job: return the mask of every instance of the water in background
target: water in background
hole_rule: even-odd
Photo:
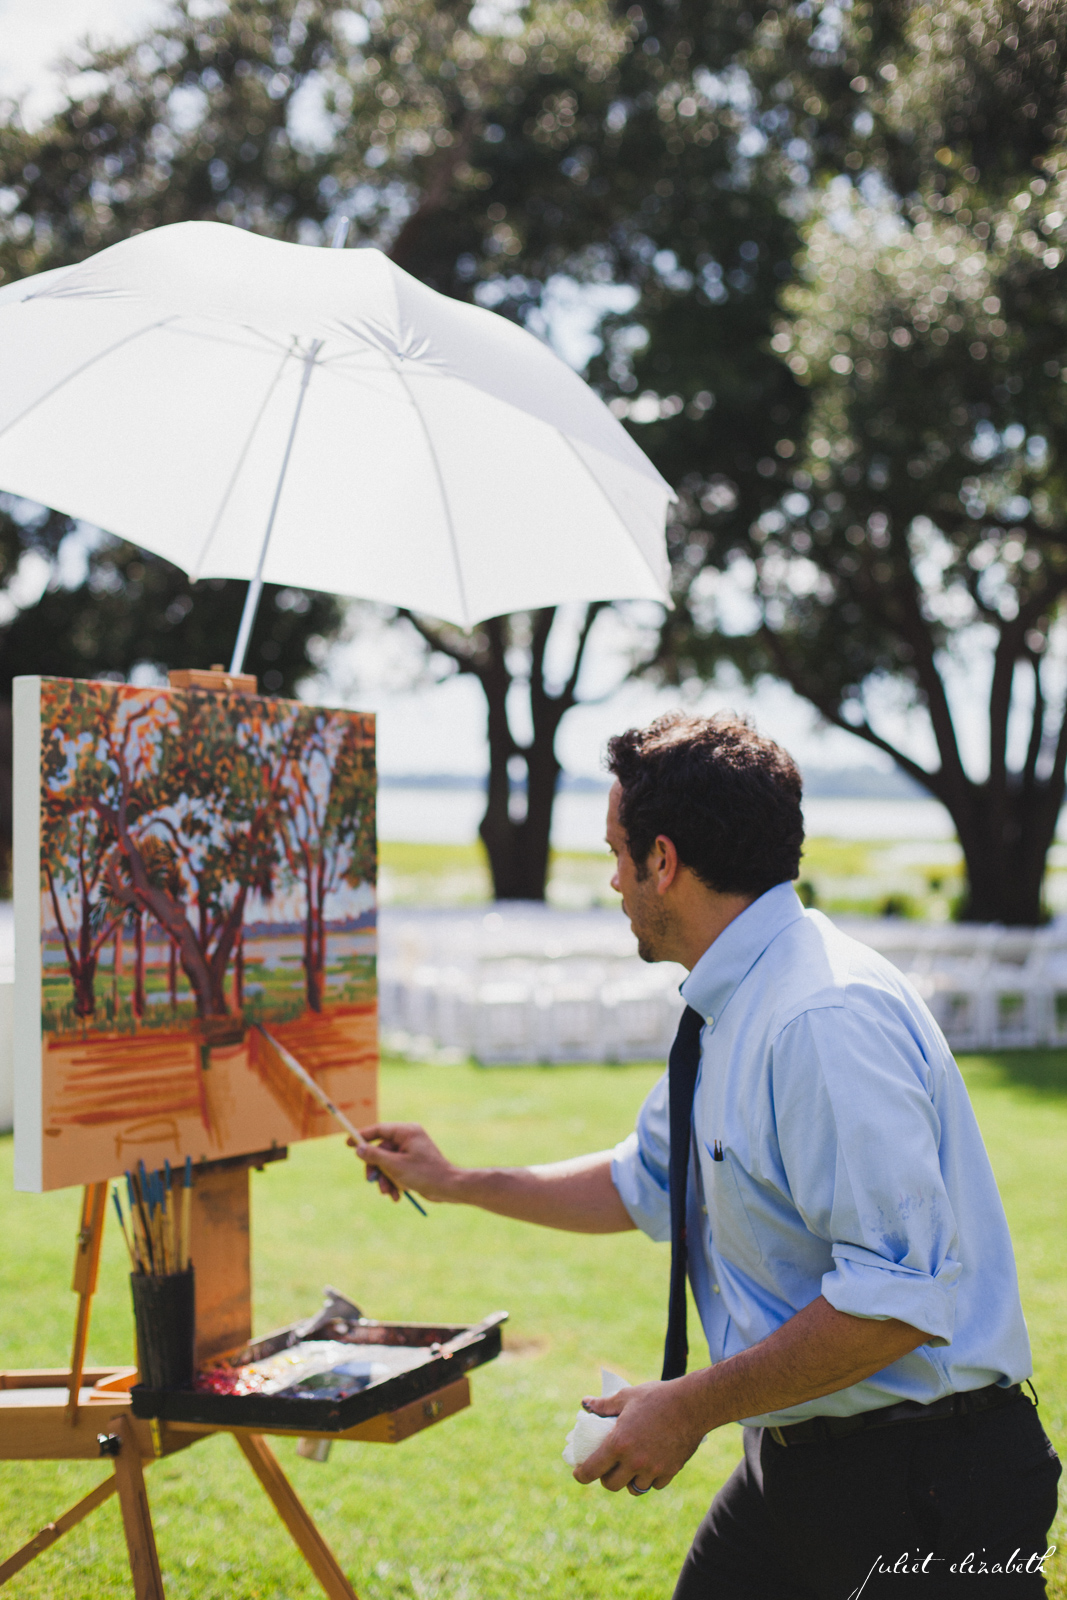
[[[931,800],[812,799],[804,806],[806,830],[809,836],[859,840],[941,841],[955,838],[951,820],[941,804]],[[477,829],[485,804],[480,789],[413,787],[384,783],[378,791],[378,826],[380,838],[391,841],[467,845],[477,838]],[[607,792],[563,792],[556,798],[552,842],[557,849],[567,851],[599,851],[603,849]]]

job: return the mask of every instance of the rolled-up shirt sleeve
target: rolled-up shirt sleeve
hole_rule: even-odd
[[[808,1011],[785,1026],[773,1045],[773,1098],[778,1148],[794,1203],[809,1231],[829,1243],[834,1265],[821,1280],[821,1294],[838,1311],[865,1318],[898,1319],[924,1331],[933,1346],[951,1343],[960,1273],[957,1226],[939,1162],[940,1122],[926,1082],[927,1067],[918,1044],[901,1017],[866,1015],[863,1007],[845,1006]]]
[[[665,1073],[647,1096],[638,1117],[636,1129],[615,1147],[612,1155],[611,1174],[613,1183],[635,1226],[657,1241],[670,1240],[669,1163],[669,1118],[668,1079]]]

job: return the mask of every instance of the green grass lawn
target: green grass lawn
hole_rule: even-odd
[[[861,915],[882,915],[891,900],[898,914],[943,920],[963,888],[960,848],[952,840],[938,844],[817,838],[807,839],[800,872],[806,896],[825,911]],[[458,845],[380,841],[380,893],[383,904],[444,906],[490,902],[491,883],[484,850],[480,842]],[[598,906],[618,907],[618,898],[610,888],[611,862],[606,848],[601,852],[552,852],[547,893],[549,903],[564,909]],[[1067,874],[1049,874],[1058,881]]]
[[[364,1600],[660,1600],[670,1594],[689,1536],[740,1450],[734,1427],[714,1434],[667,1493],[640,1499],[577,1487],[559,1456],[581,1395],[596,1390],[602,1360],[635,1380],[655,1375],[662,1345],[668,1252],[637,1233],[597,1239],[553,1234],[475,1212],[433,1208],[427,1221],[369,1190],[340,1138],[295,1147],[288,1161],[253,1177],[257,1332],[314,1310],[325,1282],[355,1298],[369,1314],[392,1318],[473,1320],[500,1306],[511,1310],[504,1358],[473,1375],[473,1408],[397,1447],[337,1445],[324,1466],[297,1458],[293,1444],[277,1441],[278,1454]],[[1067,1054],[1036,1053],[967,1059],[963,1064],[1012,1224],[1046,1427],[1063,1453],[1067,1437]],[[383,1114],[425,1121],[457,1160],[525,1163],[606,1146],[627,1132],[657,1069],[649,1067],[475,1069],[388,1064],[382,1072]],[[321,1594],[231,1440],[221,1436],[150,1468],[148,1483],[169,1600],[296,1600]],[[0,1140],[0,1366],[64,1364],[75,1302],[69,1286],[78,1194],[16,1195],[10,1189],[11,1140]],[[118,1511],[113,1501],[10,1582],[9,1594],[81,1600],[131,1593]],[[0,1554],[14,1548],[103,1477],[101,1464],[0,1463]],[[89,1360],[130,1359],[131,1323],[120,1241],[114,1228],[107,1236]],[[1067,1600],[1067,1560],[1053,1567],[1052,1596]]]

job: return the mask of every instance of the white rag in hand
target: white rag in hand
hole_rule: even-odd
[[[613,1417],[601,1417],[582,1409],[578,1413],[574,1427],[567,1435],[563,1458],[568,1465],[573,1468],[583,1463],[598,1447],[613,1430],[618,1418]],[[607,1398],[630,1386],[625,1380],[602,1368],[602,1398]]]

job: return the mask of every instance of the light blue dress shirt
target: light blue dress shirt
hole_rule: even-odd
[[[790,883],[768,890],[727,927],[681,985],[682,996],[706,1018],[694,1105],[687,1215],[689,1275],[713,1363],[756,1344],[820,1295],[841,1312],[878,1319],[898,1318],[930,1334],[927,1343],[859,1384],[786,1410],[745,1420],[751,1426],[787,1425],[815,1415],[842,1416],[910,1400],[929,1403],[951,1393],[1022,1380],[1033,1371],[1009,1232],[992,1172],[962,1078],[933,1016],[902,975],[883,957],[840,932],[819,912],[804,911]],[[670,1238],[668,1088],[665,1074],[644,1102],[636,1129],[613,1153],[612,1181],[635,1224],[657,1241]]]

